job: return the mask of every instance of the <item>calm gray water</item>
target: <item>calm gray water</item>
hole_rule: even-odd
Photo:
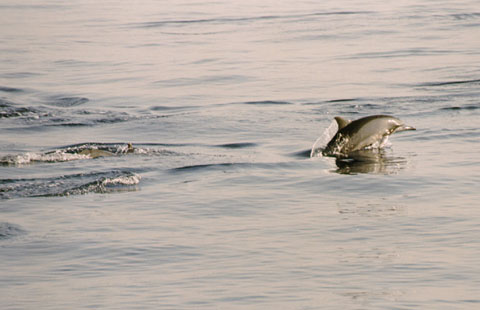
[[[480,9],[478,1],[340,1],[115,1],[0,1],[0,309],[478,309],[480,305],[480,155]],[[392,114],[418,130],[392,135],[389,145],[366,161],[342,161],[327,157],[308,157],[316,138],[327,141],[334,115],[352,119],[374,114]]]

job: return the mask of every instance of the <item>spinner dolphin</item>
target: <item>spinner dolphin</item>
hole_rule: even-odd
[[[338,131],[328,143],[322,152],[323,156],[344,156],[356,151],[375,147],[382,148],[386,143],[390,135],[397,132],[412,130],[416,128],[405,125],[402,121],[394,117],[386,115],[372,115],[352,121],[339,117],[335,117],[338,127]]]

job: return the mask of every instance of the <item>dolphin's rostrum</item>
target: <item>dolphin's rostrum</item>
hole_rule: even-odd
[[[323,156],[346,156],[350,153],[371,147],[383,147],[391,134],[402,131],[411,130],[415,130],[415,128],[410,126],[406,126],[402,121],[394,117],[386,115],[374,115],[358,119],[353,121],[347,120],[341,117],[335,117],[338,127],[338,131],[330,141],[322,152]]]

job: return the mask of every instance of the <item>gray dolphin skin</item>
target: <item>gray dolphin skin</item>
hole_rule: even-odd
[[[94,159],[100,157],[105,157],[112,156],[116,155],[116,154],[109,151],[93,148],[87,148],[78,152],[77,154],[84,155]],[[131,143],[128,143],[126,153],[133,153],[134,149]]]
[[[322,152],[323,156],[344,156],[356,151],[375,146],[380,148],[385,145],[390,135],[397,132],[412,130],[416,129],[410,126],[406,126],[402,121],[394,117],[386,115],[372,115],[352,121],[339,117],[335,117],[338,127],[338,131],[330,141]]]

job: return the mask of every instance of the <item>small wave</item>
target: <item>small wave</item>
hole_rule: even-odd
[[[0,119],[12,119],[6,128],[7,130],[48,130],[52,127],[84,127],[119,123],[131,121],[150,119],[157,119],[169,117],[176,115],[175,111],[167,112],[162,115],[152,114],[144,115],[132,114],[127,112],[121,111],[90,109],[82,108],[90,99],[80,96],[50,95],[48,96],[41,96],[37,99],[28,101],[34,101],[34,104],[17,103],[5,98],[0,98]],[[13,88],[4,87],[0,86],[0,91],[5,91],[14,92]],[[169,110],[168,108],[155,107],[150,110],[155,111]],[[183,110],[190,107],[174,107],[173,110]]]
[[[23,90],[22,89],[10,87],[0,86],[0,91],[13,93],[14,92],[23,92]]]
[[[150,108],[150,110],[155,111],[175,111],[188,109],[197,108],[194,106],[176,106],[172,107],[168,106],[154,106]]]
[[[35,110],[27,108],[10,108],[6,109],[2,109],[2,111],[0,111],[0,118],[12,118],[26,116],[31,116],[35,118],[37,114]]]
[[[148,28],[161,27],[169,25],[184,25],[205,23],[210,24],[220,24],[241,22],[258,21],[281,19],[292,19],[316,16],[346,15],[364,14],[373,13],[369,11],[332,11],[330,12],[320,12],[300,14],[282,15],[267,15],[248,17],[230,17],[232,18],[223,17],[204,19],[180,20],[171,20],[152,22],[137,23],[132,25],[141,28]]]
[[[91,126],[91,124],[84,123],[72,122],[65,121],[58,124],[48,124],[43,126],[52,127],[78,127]]]
[[[1,74],[0,75],[1,77],[9,79],[18,79],[30,77],[39,76],[43,75],[44,74],[33,72],[9,72]]]
[[[290,154],[293,157],[304,158],[308,158],[317,156],[317,152],[321,152],[322,150],[317,149],[313,151],[313,153],[312,154],[312,149],[308,149],[306,150],[298,151]]]
[[[128,115],[117,116],[113,113],[107,117],[96,118],[84,119],[86,118],[78,119],[72,119],[69,117],[53,117],[47,118],[41,121],[45,127],[72,127],[93,126],[98,124],[102,125],[103,124],[113,124],[125,122],[137,119],[136,117]],[[94,115],[94,113],[90,113],[90,115]]]
[[[418,56],[431,56],[449,54],[453,52],[449,50],[439,50],[424,48],[412,48],[410,49],[401,49],[388,51],[374,52],[363,52],[345,56],[338,56],[338,59],[365,59],[388,58],[401,58],[411,56],[413,55]]]
[[[53,96],[55,97],[50,97],[46,102],[47,105],[50,105],[60,107],[69,107],[81,105],[89,101],[89,99],[84,97],[71,97]]]
[[[417,85],[423,87],[427,86],[431,87],[442,86],[456,85],[463,84],[473,84],[480,83],[480,79],[474,79],[470,80],[458,80],[454,81],[436,82],[430,82]]]
[[[116,172],[115,174],[121,174],[117,176],[103,176],[91,182],[67,189],[57,193],[56,192],[37,195],[34,195],[39,197],[58,196],[62,196],[79,195],[91,193],[109,193],[114,192],[125,191],[138,190],[135,188],[131,188],[139,183],[141,179],[140,175],[134,173],[128,172]]]
[[[445,111],[450,111],[467,110],[473,110],[480,109],[480,104],[473,104],[469,105],[461,106],[457,106],[445,107],[439,109]]]
[[[6,222],[0,222],[0,240],[5,239],[11,238],[25,233],[25,229],[24,231],[20,226]]]
[[[216,145],[216,147],[227,148],[233,149],[242,148],[254,147],[258,145],[255,143],[243,142],[245,143],[232,143]]]
[[[210,170],[210,169],[214,170],[228,168],[245,165],[245,163],[215,163],[213,164],[203,164],[193,165],[183,166],[175,168],[170,169],[171,172],[177,172],[190,171],[203,170],[205,169]]]
[[[20,107],[16,104],[10,101],[3,99],[0,98],[0,118],[9,118],[22,117],[27,116],[35,118],[39,113],[40,112],[36,109],[29,107]]]
[[[254,101],[244,102],[241,104],[254,105],[286,105],[293,104],[293,103],[285,101],[266,100],[265,100],[263,101]]]
[[[93,126],[99,124],[111,124],[124,122],[139,119],[139,117],[123,112],[119,112],[96,110],[78,110],[73,108],[89,101],[87,98],[79,97],[60,97],[54,100],[47,100],[44,105],[34,106],[24,106],[5,99],[0,99],[0,119],[4,118],[21,119],[21,122],[17,122],[13,125],[22,125],[26,129],[33,129],[37,130],[40,126],[43,128],[59,126],[65,126],[69,127],[76,126]],[[158,116],[156,115],[151,118],[168,117],[166,116]],[[69,108],[70,106],[73,110],[66,110],[60,108]]]
[[[478,12],[473,12],[471,13],[455,13],[444,15],[436,15],[436,17],[443,18],[449,18],[457,20],[466,20],[479,19],[480,17],[480,13]]]
[[[155,84],[160,85],[167,87],[182,87],[194,85],[202,85],[206,84],[221,85],[231,82],[235,82],[239,83],[244,82],[250,79],[250,76],[240,75],[235,75],[208,75],[196,78],[176,78],[172,79],[160,80],[154,82]]]
[[[332,103],[347,102],[358,101],[358,99],[352,98],[348,98],[344,99],[336,99],[324,101],[327,103]]]
[[[135,185],[139,184],[141,178],[140,175],[134,173],[129,175],[124,175],[112,178],[104,178],[101,182],[104,187],[122,186],[125,185]]]
[[[9,199],[23,197],[49,197],[62,196],[79,195],[91,193],[108,193],[112,192],[137,190],[136,185],[138,185],[141,179],[140,175],[129,171],[108,171],[110,172],[98,173],[98,172],[83,174],[65,175],[57,177],[45,178],[17,179],[0,179],[0,199]]]

